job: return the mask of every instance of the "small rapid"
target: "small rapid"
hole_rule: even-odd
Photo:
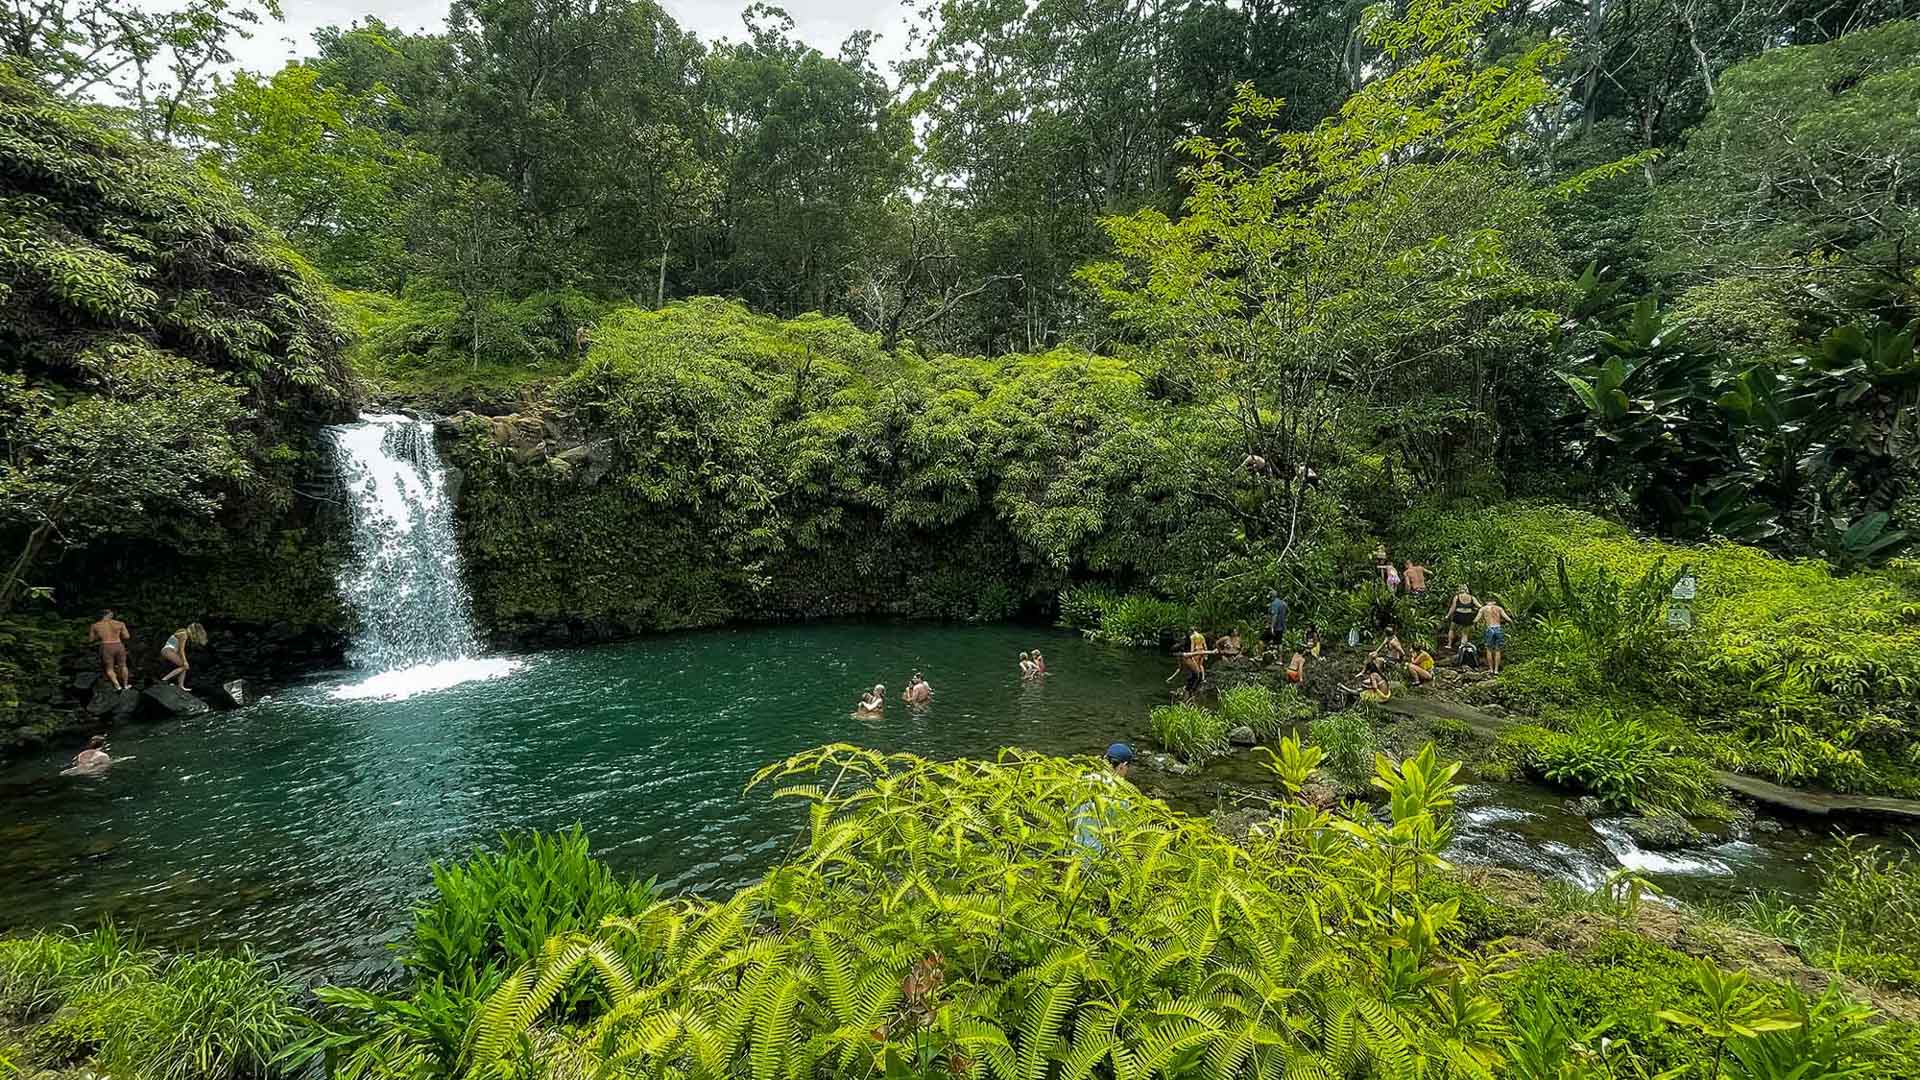
[[[357,631],[346,658],[366,679],[336,688],[336,696],[401,698],[478,679],[496,678],[513,670],[511,660],[483,658],[460,561],[445,468],[438,459],[432,423],[397,414],[363,414],[358,422],[326,429],[351,512],[353,560],[343,571],[337,586],[357,618]]]

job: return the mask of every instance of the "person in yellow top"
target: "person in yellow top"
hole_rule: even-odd
[[[1204,634],[1195,627],[1190,630],[1188,650],[1181,654],[1181,670],[1186,674],[1185,691],[1190,695],[1198,691],[1205,679],[1205,657],[1213,653]]]
[[[1435,660],[1431,653],[1421,646],[1416,645],[1406,663],[1406,669],[1411,686],[1420,686],[1429,683],[1434,679]]]

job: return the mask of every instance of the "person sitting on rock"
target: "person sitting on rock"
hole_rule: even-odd
[[[1406,657],[1406,648],[1398,634],[1398,627],[1390,628],[1388,635],[1373,652],[1373,656],[1395,663],[1401,662]]]
[[[187,646],[189,642],[195,645],[204,646],[208,640],[207,632],[199,622],[192,622],[185,627],[177,630],[168,638],[161,650],[161,656],[175,667],[162,678],[161,683],[174,682],[182,692],[190,690],[185,681],[191,665],[188,659]]]
[[[105,678],[116,691],[124,691],[132,684],[128,670],[126,643],[131,634],[125,623],[117,619],[112,609],[102,611],[100,618],[89,627],[88,644],[97,644]]]
[[[1370,658],[1359,675],[1359,685],[1355,687],[1344,687],[1350,692],[1357,693],[1362,702],[1377,704],[1389,700],[1391,696],[1391,689],[1377,660]]]
[[[1215,649],[1223,658],[1239,658],[1242,654],[1242,645],[1240,636],[1237,629],[1231,629],[1216,640]]]
[[[1425,685],[1433,681],[1434,675],[1435,660],[1431,653],[1423,647],[1416,645],[1406,664],[1406,668],[1410,685],[1417,686]]]

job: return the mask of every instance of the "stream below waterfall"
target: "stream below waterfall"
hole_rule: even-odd
[[[360,623],[348,670],[323,674],[231,712],[115,731],[113,753],[128,759],[98,777],[59,777],[66,747],[0,769],[0,931],[117,919],[162,945],[249,945],[306,977],[352,978],[387,969],[436,861],[459,860],[508,829],[585,827],[596,853],[622,873],[657,878],[666,891],[718,894],[754,879],[780,856],[804,821],[801,806],[742,789],[759,766],[832,741],[936,757],[989,756],[1010,745],[1057,754],[1093,754],[1120,737],[1145,749],[1146,710],[1166,698],[1171,659],[1036,627],[834,622],[694,632],[518,657],[483,655],[460,577],[449,500],[426,422],[374,415],[331,432],[353,516],[355,559],[340,584]],[[1837,826],[1805,821],[1680,853],[1643,852],[1614,821],[1587,821],[1566,809],[1566,795],[1523,784],[1471,785],[1459,800],[1453,858],[1522,869],[1592,888],[1621,865],[1640,871],[1677,898],[1732,895],[1748,889],[1811,890],[1806,858]],[[1263,772],[1242,752],[1185,777],[1140,770],[1135,782],[1178,808],[1202,814],[1272,790]],[[932,707],[910,711],[897,696],[916,669],[936,688]],[[849,715],[860,692],[885,682],[890,704],[879,719]],[[1049,656],[1049,677],[1022,681],[1016,654],[1038,647]]]

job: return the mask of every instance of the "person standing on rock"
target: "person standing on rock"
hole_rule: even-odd
[[[190,669],[187,653],[187,644],[204,646],[209,639],[204,628],[199,622],[192,622],[185,627],[177,630],[168,638],[161,651],[161,657],[176,667],[161,678],[161,682],[174,682],[182,692],[189,690],[185,680]]]
[[[1505,625],[1511,620],[1511,616],[1498,601],[1498,597],[1491,597],[1479,608],[1477,620],[1485,625],[1484,644],[1488,662],[1488,670],[1495,675],[1499,674],[1503,666],[1506,637]]]
[[[116,691],[124,691],[132,684],[128,672],[126,643],[131,634],[125,623],[116,619],[114,610],[102,610],[101,617],[89,627],[89,644],[98,644],[104,676]]]

